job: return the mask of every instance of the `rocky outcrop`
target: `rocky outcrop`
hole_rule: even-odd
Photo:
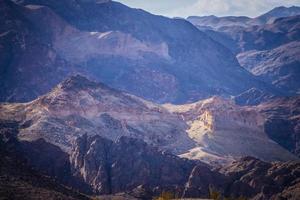
[[[85,180],[89,184],[90,184],[96,193],[105,194],[117,193],[124,191],[129,191],[143,184],[149,188],[161,187],[160,188],[174,187],[172,188],[182,187],[187,180],[190,172],[195,164],[194,162],[182,159],[181,159],[166,152],[160,152],[153,147],[148,146],[145,142],[131,138],[121,137],[118,141],[114,142],[110,141],[99,136],[89,137],[85,135],[77,139],[73,148],[71,158],[71,162],[75,172]]]
[[[206,166],[202,165],[196,165],[198,166],[194,167],[190,175],[188,182],[186,183],[184,192],[182,197],[185,198],[205,198],[209,197],[212,191],[218,191],[221,193],[219,194],[224,194],[224,190],[226,187],[227,182],[227,178],[222,174],[216,171],[213,171]]]
[[[277,98],[261,104],[255,107],[256,110],[261,113],[265,116],[266,120],[264,127],[265,131],[271,139],[275,141],[282,146],[300,157],[299,135],[300,137],[300,113],[299,109],[300,105],[300,101],[299,97],[291,97],[289,98]]]
[[[29,199],[43,196],[52,199],[60,198],[69,199],[85,199],[87,198],[61,185],[64,181],[60,178],[62,169],[65,178],[74,184],[76,179],[83,181],[93,189],[94,194],[114,194],[120,192],[126,192],[126,194],[104,196],[99,198],[151,199],[164,191],[168,191],[177,197],[192,198],[206,198],[213,194],[219,194],[224,197],[236,198],[241,197],[246,197],[251,200],[260,199],[277,199],[284,198],[288,200],[297,200],[299,196],[299,184],[300,162],[283,162],[267,163],[251,157],[246,157],[222,167],[213,169],[205,164],[180,158],[151,146],[140,140],[124,137],[115,142],[103,138],[99,136],[83,136],[78,138],[74,144],[70,159],[71,173],[72,177],[67,177],[69,172],[64,170],[62,159],[63,152],[56,147],[40,140],[32,143],[28,142],[17,141],[15,137],[18,127],[18,123],[11,121],[2,121],[0,132],[0,147],[1,161],[0,192],[1,196],[17,199],[21,199],[21,195]],[[85,193],[89,192],[83,186],[71,186]],[[39,148],[39,154],[35,154]],[[50,169],[60,169],[54,171]]]
[[[270,93],[269,92],[260,90],[256,88],[252,88],[234,97],[234,100],[236,104],[241,105],[250,105],[248,106],[255,105],[259,105],[259,104],[270,100],[276,98],[276,96],[275,96]]]
[[[64,165],[69,160],[67,155],[66,159],[62,158],[64,154],[57,151],[55,146],[52,146],[46,142],[38,141],[34,143],[27,143],[19,142],[15,137],[18,130],[18,122],[9,121],[0,121],[0,163],[1,161],[0,170],[0,195],[2,199],[14,199],[19,200],[24,199],[32,199],[32,200],[45,198],[50,199],[63,199],[72,200],[79,199],[84,200],[89,198],[65,186],[68,180],[75,185],[75,179],[68,177],[69,174]],[[66,178],[63,181],[62,177]],[[83,189],[82,184],[80,189]]]
[[[209,99],[186,105],[177,106],[167,105],[165,107],[182,117],[189,125],[188,134],[196,143],[198,146],[182,156],[194,159],[201,159],[210,163],[227,161],[237,157],[252,156],[268,161],[273,161],[280,160],[284,161],[293,160],[297,160],[297,157],[291,154],[274,142],[270,140],[268,136],[264,131],[264,126],[265,120],[263,116],[254,109],[237,106],[231,101],[215,97]]]
[[[110,88],[100,83],[88,80],[87,78],[77,75],[67,79],[60,84],[49,93],[39,98],[32,102],[24,104],[3,104],[0,106],[1,114],[1,119],[14,119],[23,125],[18,136],[23,140],[34,141],[40,138],[44,138],[48,142],[57,145],[67,152],[70,152],[72,143],[75,138],[84,134],[93,135],[97,134],[114,141],[123,136],[141,139],[147,143],[172,152],[176,154],[185,152],[194,146],[193,142],[186,134],[186,124],[177,116],[169,112],[161,106],[148,102],[131,95]]]
[[[291,200],[295,200],[299,198],[300,193],[295,189],[299,186],[300,168],[300,162],[272,163],[266,163],[256,159],[250,157],[246,157],[220,170],[224,174],[231,179],[231,184],[227,186],[227,191],[225,192],[225,196],[242,197],[240,196],[246,197],[249,199],[280,199],[285,198]]]
[[[14,120],[19,122],[21,126],[18,136],[21,140],[35,141],[41,138],[52,144],[59,146],[64,152],[71,153],[71,145],[74,139],[85,134],[92,135],[98,135],[116,142],[122,136],[139,139],[162,150],[168,150],[174,154],[194,159],[199,159],[212,164],[216,162],[227,162],[236,158],[250,155],[268,161],[280,160],[284,161],[297,158],[271,140],[264,131],[265,118],[258,113],[255,109],[236,106],[233,102],[216,97],[191,104],[174,106],[160,106],[110,88],[100,83],[88,80],[84,77],[78,75],[70,78],[61,83],[48,94],[39,98],[32,102],[24,104],[1,104],[0,109],[0,118],[4,120]]]
[[[271,50],[261,51],[249,51],[236,55],[241,65],[248,70],[253,74],[263,80],[272,84],[280,90],[285,91],[291,94],[300,94],[300,86],[299,77],[300,75],[298,67],[300,63],[300,42],[292,42]]]
[[[237,199],[241,198],[252,200],[282,199],[295,200],[299,198],[299,190],[296,189],[299,185],[300,162],[269,163],[250,157],[244,157],[244,158],[229,164],[214,171],[206,169],[201,165],[194,168],[186,185],[183,197],[190,198],[206,198],[210,195],[217,195],[222,198]]]

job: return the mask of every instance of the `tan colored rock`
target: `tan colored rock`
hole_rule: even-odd
[[[237,106],[232,101],[222,99],[218,97],[214,97],[209,99],[186,105],[165,105],[166,108],[182,117],[186,121],[189,126],[187,130],[189,137],[193,139],[197,144],[197,147],[182,155],[184,157],[195,159],[200,159],[212,163],[221,161],[222,162],[245,156],[251,156],[260,158],[267,161],[280,160],[284,161],[289,160],[297,160],[297,157],[291,154],[269,138],[264,131],[264,126],[265,118],[258,112],[255,109]]]

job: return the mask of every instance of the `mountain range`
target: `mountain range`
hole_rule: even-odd
[[[299,53],[297,54],[299,48],[297,44],[299,40],[299,23],[300,7],[292,6],[294,7],[278,7],[262,15],[255,18],[239,17],[230,16],[228,17],[218,17],[214,16],[204,17],[189,17],[186,19],[192,23],[212,38],[225,46],[235,54],[241,66],[245,68],[255,76],[264,82],[274,86],[280,91],[284,93],[289,93],[288,96],[299,94],[297,90],[299,82],[298,73],[298,65]],[[271,63],[272,67],[268,67]]]
[[[228,96],[235,95],[253,87],[264,89],[268,88],[277,93],[272,87],[261,82],[240,66],[234,55],[224,47],[207,36],[185,20],[173,19],[153,15],[144,11],[129,8],[119,3],[110,1],[102,3],[79,1],[62,1],[58,3],[54,1],[22,1],[22,5],[3,0],[1,7],[6,14],[2,16],[3,27],[6,31],[1,36],[1,52],[5,52],[1,61],[1,74],[5,75],[1,80],[1,100],[11,102],[32,100],[38,96],[44,94],[72,73],[82,73],[115,88],[120,89],[146,99],[160,103],[170,102],[175,103],[181,103],[194,101],[214,95]],[[31,59],[34,54],[38,59]],[[36,72],[32,75],[32,71]]]
[[[300,200],[300,78],[299,64],[300,56],[299,34],[300,7],[278,7],[258,17],[232,16],[223,17],[211,16],[180,18],[173,19],[152,14],[144,10],[131,8],[118,2],[107,0],[0,0],[0,114],[0,199],[169,199],[192,198],[270,200]]]
[[[11,156],[6,159],[25,163],[44,176],[56,177],[54,181],[72,188],[79,192],[86,194],[108,195],[123,192],[128,192],[132,195],[147,199],[160,194],[167,190],[176,195],[187,197],[207,197],[212,186],[226,196],[245,196],[254,199],[258,196],[270,197],[274,196],[290,195],[290,190],[294,191],[293,187],[298,184],[299,158],[269,139],[268,135],[262,130],[264,120],[259,111],[267,112],[268,105],[259,110],[256,106],[247,108],[239,107],[233,103],[216,97],[188,105],[157,105],[89,80],[78,75],[65,80],[49,93],[29,103],[5,103],[0,106],[1,133],[3,146],[3,154]],[[263,188],[271,186],[268,181],[261,186],[248,182],[244,183],[234,166],[242,164],[246,171],[249,166],[242,159],[250,155],[269,162],[280,161],[280,168],[293,171],[292,182],[284,186],[277,182],[279,188],[267,193]],[[278,176],[285,176],[272,171],[278,168],[252,157],[248,157],[246,162],[257,163],[258,172],[268,166],[274,175],[270,175],[269,180],[276,181]],[[62,195],[71,194],[71,191],[53,188],[49,182],[49,197],[53,191],[60,191]],[[238,181],[243,182],[245,188],[242,192],[232,184]],[[33,171],[31,175],[18,175],[18,180],[23,180],[22,176],[35,176]],[[26,186],[27,190],[31,191],[30,185]],[[6,187],[7,182],[1,183]],[[264,168],[259,169],[262,163]],[[3,175],[8,176],[5,170]],[[209,165],[217,168],[212,169]]]

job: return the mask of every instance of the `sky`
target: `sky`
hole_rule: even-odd
[[[283,6],[289,7],[294,5],[296,6],[300,6],[300,0],[114,0],[120,2],[128,6],[135,8],[140,8],[145,10],[154,14],[162,15],[170,17],[182,17],[186,18],[188,16],[202,16],[207,15],[226,16],[230,15],[235,16],[244,16],[255,17],[260,15],[274,8],[274,7]]]

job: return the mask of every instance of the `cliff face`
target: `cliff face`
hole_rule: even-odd
[[[90,198],[71,189],[69,186],[81,188],[81,191],[88,192],[88,186],[79,180],[72,178],[69,162],[69,156],[63,152],[56,146],[50,144],[41,139],[33,142],[27,142],[19,141],[16,137],[18,130],[18,123],[13,121],[4,121],[0,120],[0,159],[1,163],[0,168],[0,194],[2,199],[39,199],[47,198],[48,199],[87,200]]]
[[[268,163],[249,157],[247,157],[235,162],[219,171],[227,176],[229,176],[231,181],[234,180],[233,184],[229,187],[227,192],[232,195],[237,197],[242,196],[247,197],[250,199],[277,199],[284,198],[292,200],[298,199],[300,194],[298,189],[299,187],[299,172],[300,168],[299,162],[273,163]]]
[[[208,198],[210,191],[218,191],[223,197],[246,197],[251,200],[260,199],[273,199],[284,198],[290,200],[297,200],[299,196],[299,162],[283,162],[268,163],[249,157],[244,158],[217,169],[212,170],[209,166],[199,162],[191,161],[160,151],[140,140],[124,137],[115,142],[103,138],[99,136],[84,136],[77,138],[73,145],[69,164],[66,154],[57,147],[41,140],[32,142],[19,141],[14,137],[18,128],[18,123],[10,121],[0,121],[0,153],[1,167],[0,191],[1,197],[17,199],[34,199],[43,197],[51,199],[61,198],[66,199],[89,199],[85,196],[77,193],[65,187],[62,183],[86,194],[91,194],[87,188],[91,187],[93,194],[114,194],[120,192],[126,192],[128,199],[151,199],[164,191],[168,191],[180,197],[191,198]],[[105,199],[113,197],[121,199],[121,195],[98,197]],[[68,164],[63,166],[64,162]],[[75,185],[80,183],[83,185]]]
[[[96,193],[105,194],[116,193],[124,191],[129,191],[141,185],[147,186],[149,188],[182,187],[187,180],[190,172],[195,164],[194,162],[181,159],[176,156],[164,152],[160,152],[156,149],[147,145],[145,142],[130,138],[122,137],[117,141],[115,142],[97,136],[91,137],[87,137],[86,135],[77,139],[72,151],[71,160],[75,173],[82,177],[89,184],[90,184]]]
[[[284,199],[295,200],[299,198],[299,162],[273,163],[267,163],[251,157],[245,157],[226,166],[221,168],[216,172],[212,173],[198,166],[194,168],[186,185],[185,190],[184,197],[189,198],[207,197],[206,195],[210,189],[210,191],[218,192],[221,196],[229,198],[246,198],[251,200],[262,199]]]
[[[264,160],[270,161],[280,159],[281,160],[298,159],[274,142],[270,140],[264,130],[264,126],[265,120],[263,116],[253,108],[241,107],[237,106],[233,102],[215,97],[210,99],[197,102],[193,104],[178,106],[166,105],[165,107],[182,117],[189,125],[189,129],[187,131],[190,137],[196,142],[198,146],[182,156],[194,159],[203,159],[208,162],[212,162],[226,158],[229,160],[235,157],[249,156],[259,157]]]
[[[266,119],[265,127],[265,131],[271,139],[275,141],[283,147],[287,149],[292,152],[298,156],[300,155],[299,139],[300,131],[300,111],[299,109],[300,101],[299,97],[292,97],[288,98],[277,98],[261,104],[255,107],[256,110],[264,115]]]

